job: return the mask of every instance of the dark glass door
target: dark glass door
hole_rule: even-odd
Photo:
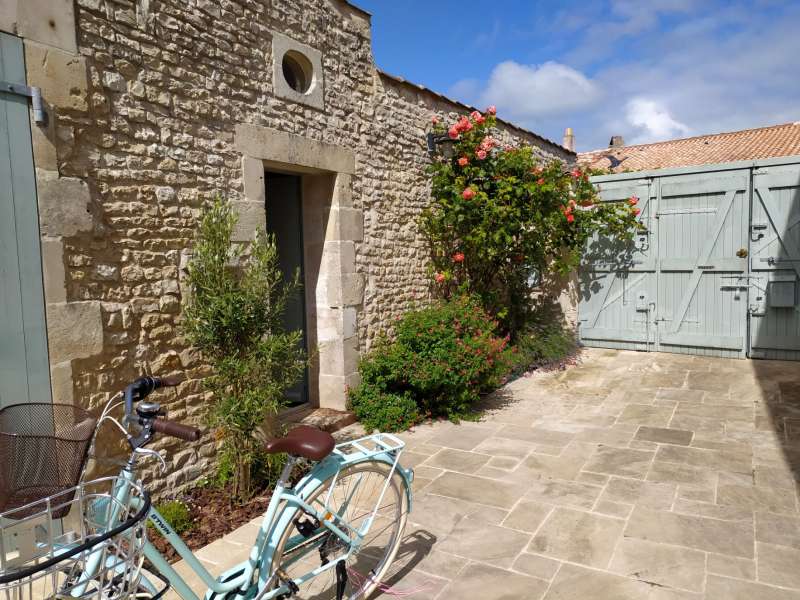
[[[265,172],[267,231],[275,237],[278,253],[280,266],[286,281],[290,281],[296,271],[300,271],[300,281],[304,282],[302,211],[301,176]],[[284,318],[284,326],[287,331],[301,330],[303,334],[302,341],[303,349],[307,351],[306,328],[305,293],[301,287],[292,296],[287,303]],[[308,375],[306,371],[301,381],[287,391],[286,399],[289,406],[294,406],[308,402]]]

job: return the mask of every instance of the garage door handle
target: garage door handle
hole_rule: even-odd
[[[713,269],[714,267],[714,265],[698,265],[698,268],[703,269]]]

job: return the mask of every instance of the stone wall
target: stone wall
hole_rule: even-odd
[[[33,127],[38,186],[52,379],[55,399],[97,408],[141,372],[184,372],[189,380],[162,397],[172,419],[199,422],[205,398],[201,388],[202,362],[180,337],[181,274],[201,204],[219,192],[234,201],[242,216],[241,238],[264,222],[264,167],[278,168],[306,174],[306,260],[314,256],[314,281],[307,280],[308,309],[318,326],[310,336],[321,348],[312,383],[319,401],[340,407],[360,353],[405,310],[427,298],[426,251],[415,221],[428,199],[425,134],[433,113],[448,120],[470,110],[435,93],[377,71],[372,59],[369,15],[340,0],[84,0],[70,1],[19,0],[27,21],[0,13],[0,29],[24,36],[29,84],[41,86],[51,117],[47,127]],[[314,97],[296,97],[277,84],[273,53],[293,42],[306,48],[321,69]],[[181,485],[205,471],[214,448],[208,435],[204,444],[189,449],[166,440],[178,468],[168,475],[169,484]],[[574,155],[526,130],[502,123],[501,138],[532,143],[544,156],[573,161]],[[35,9],[41,3],[42,14],[56,12],[57,36],[39,21]]]

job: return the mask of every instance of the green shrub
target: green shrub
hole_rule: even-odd
[[[156,505],[156,509],[177,534],[181,534],[192,528],[192,522],[189,508],[184,502],[177,500],[170,500]]]
[[[523,331],[519,335],[513,350],[513,372],[518,374],[534,368],[556,363],[575,353],[577,349],[577,340],[573,331],[565,326],[559,319],[548,323],[537,323],[530,325]]]
[[[363,384],[352,392],[350,398],[353,411],[366,430],[371,431],[375,429],[386,431],[399,431],[407,429],[419,421],[420,417],[416,402],[408,391],[401,394],[385,392],[379,386],[372,384]]]
[[[376,348],[361,364],[361,385],[350,393],[350,403],[353,410],[367,427],[395,431],[406,428],[421,418],[443,416],[456,420],[467,416],[482,392],[493,390],[499,384],[511,365],[510,353],[507,349],[508,338],[500,338],[495,333],[497,323],[490,318],[475,298],[457,297],[448,301],[441,301],[428,308],[409,312],[398,321],[394,340],[382,339]]]

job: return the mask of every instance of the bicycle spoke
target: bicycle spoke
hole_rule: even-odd
[[[295,580],[319,567],[326,559],[332,567],[300,586],[299,599],[332,600],[336,597],[337,578],[335,564],[346,556],[348,577],[344,596],[349,599],[363,598],[365,593],[373,589],[376,581],[388,568],[399,545],[406,514],[404,507],[405,492],[401,477],[382,464],[365,463],[342,471],[336,480],[322,486],[307,502],[324,517],[329,513],[336,516],[331,519],[341,530],[353,536],[371,520],[359,547],[355,550],[333,533],[322,534],[322,538],[312,542],[311,549],[302,548],[303,555],[297,556],[297,548],[285,548],[287,541],[297,533],[295,525],[291,525],[278,546],[272,568],[279,566],[287,576]],[[393,481],[386,485],[391,472]]]

